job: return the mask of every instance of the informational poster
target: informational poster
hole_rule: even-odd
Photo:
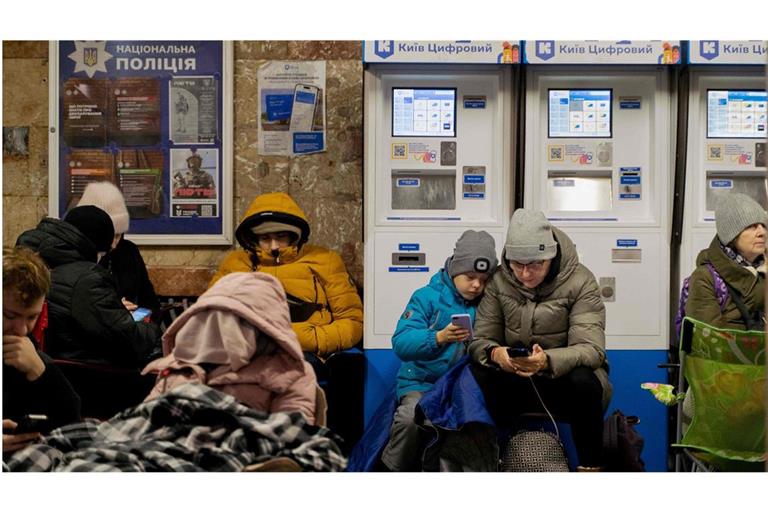
[[[232,197],[231,130],[232,51],[230,42],[214,41],[62,41],[51,44],[51,93],[58,107],[51,112],[50,159],[50,210],[52,215],[62,217],[78,202],[88,182],[108,181],[121,188],[130,215],[129,238],[142,244],[228,244],[232,241],[231,224]]]
[[[262,66],[258,73],[259,95],[259,109],[258,113],[259,125],[259,155],[295,155],[321,152],[326,150],[325,131],[325,79],[326,73],[325,62],[272,61]]]

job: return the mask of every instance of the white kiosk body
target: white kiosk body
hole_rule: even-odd
[[[768,124],[768,96],[766,92],[765,67],[768,48],[765,41],[691,41],[690,55],[691,71],[689,99],[689,112],[684,213],[680,253],[680,282],[692,273],[699,251],[708,247],[716,233],[714,211],[718,199],[731,192],[740,192],[752,197],[766,209],[768,205],[766,186],[766,132]]]
[[[425,284],[453,252],[456,240],[466,229],[485,230],[493,236],[500,254],[510,213],[512,179],[511,150],[513,143],[511,65],[443,64],[438,65],[393,63],[377,58],[372,49],[397,47],[396,42],[367,42],[364,52],[368,64],[365,74],[365,349],[388,349],[397,323],[412,293]]]
[[[563,230],[575,242],[581,262],[591,270],[598,281],[606,309],[606,337],[608,349],[635,350],[655,350],[668,348],[671,191],[673,174],[673,109],[667,69],[663,64],[678,63],[665,54],[680,42],[637,42],[599,43],[560,41],[552,42],[526,41],[526,59],[534,64],[560,64],[528,67],[526,106],[525,206],[543,211],[552,224]],[[629,48],[652,49],[651,54],[623,51]],[[598,66],[589,64],[624,64],[620,66]],[[539,43],[554,43],[547,47]]]

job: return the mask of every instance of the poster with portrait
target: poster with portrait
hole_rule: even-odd
[[[232,238],[232,43],[220,41],[60,41],[51,43],[50,76],[50,94],[57,107],[51,112],[49,207],[52,216],[63,217],[78,201],[89,182],[108,181],[121,188],[130,216],[129,239],[141,244],[231,244]]]
[[[171,149],[171,216],[181,218],[198,216],[203,217],[216,217],[218,213],[218,186],[217,182],[218,170],[218,149],[198,148],[193,147],[188,149]]]

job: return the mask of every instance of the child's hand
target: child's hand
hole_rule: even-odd
[[[436,333],[436,340],[438,345],[456,342],[460,342],[466,340],[469,336],[469,331],[450,322],[445,328]]]

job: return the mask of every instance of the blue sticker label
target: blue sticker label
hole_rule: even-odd
[[[554,187],[574,187],[575,185],[575,180],[571,179],[556,179],[552,181],[552,183]]]
[[[719,180],[711,180],[710,183],[710,187],[713,188],[725,188],[729,189],[733,188],[733,180],[721,179]]]
[[[419,267],[413,266],[415,267],[389,267],[389,272],[429,272],[429,267]]]
[[[269,121],[276,121],[290,118],[292,108],[293,98],[293,94],[274,94],[272,95],[266,95],[265,99],[266,103],[267,117]]]
[[[641,182],[641,177],[639,176],[630,176],[622,175],[620,178],[620,184],[625,185],[640,184]]]
[[[620,99],[619,104],[621,109],[641,109],[641,98],[627,98],[625,99]]]
[[[620,199],[640,199],[640,194],[620,194]]]
[[[485,197],[485,193],[464,193],[463,196],[464,199],[484,199]]]
[[[420,248],[420,244],[414,243],[401,243],[397,246],[399,247],[399,251],[418,251]]]
[[[473,99],[471,100],[464,100],[464,109],[486,109],[486,100]]]
[[[420,187],[420,178],[400,178],[396,180],[396,187]]]
[[[485,182],[485,176],[483,175],[465,175],[464,178],[464,184],[484,184]]]
[[[293,134],[293,152],[297,154],[323,151],[323,132],[298,132]]]
[[[620,247],[637,247],[638,245],[638,240],[636,239],[617,239],[617,246]]]

